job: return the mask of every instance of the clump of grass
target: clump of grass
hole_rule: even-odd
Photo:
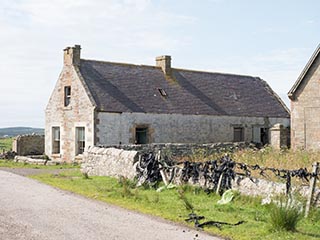
[[[121,176],[119,179],[119,184],[122,190],[121,192],[121,196],[124,198],[129,198],[135,195],[131,190],[132,186],[132,182],[128,179],[124,177]]]
[[[87,172],[83,172],[82,175],[83,175],[83,179],[90,179],[88,173]]]
[[[298,222],[302,219],[302,215],[299,208],[294,205],[289,201],[286,201],[285,204],[281,198],[279,204],[274,204],[271,206],[270,213],[270,221],[272,228],[272,230],[279,231],[296,231],[296,229]]]
[[[179,199],[182,200],[184,205],[186,209],[187,210],[191,211],[193,214],[194,210],[194,206],[193,205],[187,197],[186,197],[184,188],[180,188],[179,190],[178,188]]]

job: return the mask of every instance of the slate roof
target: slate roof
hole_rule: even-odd
[[[91,95],[95,102],[98,111],[115,112],[130,112],[178,114],[243,116],[270,117],[280,117],[289,118],[289,113],[287,109],[280,99],[264,81],[256,77],[217,73],[195,71],[178,69],[173,68],[171,77],[167,77],[162,71],[160,67],[115,63],[81,59],[80,72]],[[164,89],[166,96],[161,95],[159,89]]]

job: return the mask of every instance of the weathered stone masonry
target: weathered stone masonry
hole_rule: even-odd
[[[291,144],[293,149],[320,150],[320,45],[319,45],[312,57],[288,94],[291,101]]]
[[[134,131],[131,129],[137,124],[144,124],[149,126],[152,131],[151,135],[152,141],[149,143],[165,143],[169,142],[176,143],[204,143],[227,142],[233,142],[233,126],[239,126],[244,128],[244,141],[249,142],[254,141],[254,127],[261,127],[270,128],[275,124],[279,123],[285,128],[290,125],[290,119],[286,118],[276,118],[248,117],[219,116],[199,115],[165,114],[137,113],[109,113],[101,112],[97,114],[97,138],[96,145],[102,145],[129,144],[134,144]]]
[[[40,155],[44,153],[44,136],[42,135],[18,135],[13,141],[12,146],[12,150],[18,155],[24,156],[29,155]]]
[[[78,69],[78,64],[73,64],[72,60],[77,62],[77,59],[71,59],[79,55],[72,56],[73,52],[77,49],[64,49],[64,66],[46,109],[45,140],[45,151],[48,156],[54,160],[59,160],[69,162],[76,160],[76,145],[75,140],[76,136],[75,127],[85,127],[86,146],[94,146],[94,126],[93,122],[94,114],[94,107],[87,94],[81,81],[81,76]],[[52,153],[52,127],[60,127],[60,137],[61,141],[60,144],[60,153],[56,154]],[[71,86],[71,97],[69,106],[64,106],[64,86]]]

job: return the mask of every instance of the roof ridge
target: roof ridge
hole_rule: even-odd
[[[173,68],[175,67],[172,68],[173,70],[184,71],[192,72],[201,73],[217,74],[221,75],[238,76],[242,77],[259,78],[259,77],[250,75],[231,73],[221,72],[217,72],[206,70],[184,69],[186,68]],[[145,67],[149,68],[162,69],[160,68],[162,67],[143,64],[126,63],[120,62],[116,62],[101,60],[85,59],[81,58],[81,60],[94,62],[101,63],[106,63],[119,65],[130,66]]]
[[[81,58],[81,60],[93,62],[102,63],[106,63],[118,65],[133,66],[142,67],[157,68],[155,69],[161,68],[161,67],[149,65],[141,64],[126,63],[118,62],[107,61],[103,60],[99,60],[85,59]]]
[[[237,76],[244,77],[258,78],[260,79],[259,77],[255,76],[241,74],[231,73],[221,72],[217,72],[206,70],[196,70],[190,69],[178,68],[174,68],[172,69],[183,71],[195,72],[204,73],[216,74],[223,75]]]

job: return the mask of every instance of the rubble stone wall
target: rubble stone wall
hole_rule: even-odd
[[[122,176],[132,180],[136,174],[134,163],[138,161],[138,151],[128,151],[120,149],[112,148],[108,148],[90,147],[83,155],[83,162],[81,165],[81,171],[88,174],[88,176],[109,176],[118,177]]]
[[[30,155],[40,155],[44,153],[44,136],[42,135],[18,135],[14,140],[12,146],[12,150],[17,153],[17,155],[23,156]]]
[[[83,162],[81,166],[81,171],[88,174],[90,176],[111,176],[119,178],[121,176],[132,179],[136,176],[136,164],[139,158],[139,154],[145,151],[150,151],[151,146],[138,149],[137,147],[133,150],[128,150],[130,146],[127,146],[127,150],[114,148],[91,147],[84,153]],[[240,192],[241,194],[255,196],[261,196],[265,198],[266,203],[273,197],[279,194],[285,194],[286,190],[286,184],[269,181],[262,179],[253,178],[253,182],[249,178],[237,177],[232,183],[232,188]],[[292,191],[298,192],[305,197],[308,195],[310,189],[308,185],[293,188]],[[181,173],[181,169],[177,171],[173,182],[178,185],[183,183],[180,178]],[[315,201],[319,206],[320,189],[316,189],[315,194]],[[194,185],[204,186],[204,179],[200,175],[199,183]],[[173,146],[177,144],[170,144],[171,148]],[[168,143],[164,145],[168,147]],[[190,184],[193,184],[190,179]],[[130,145],[132,149],[134,146]],[[220,147],[226,145],[219,145]]]
[[[235,143],[229,142],[231,143],[210,143],[206,144],[188,143],[157,143],[153,144],[133,145],[120,145],[98,146],[101,148],[109,148],[111,147],[130,151],[131,150],[138,151],[139,153],[143,153],[156,152],[160,150],[165,154],[176,157],[181,157],[190,155],[198,153],[202,151],[206,152],[208,154],[219,152],[234,151],[241,149],[249,148],[255,146],[248,143],[243,142],[239,142]]]

